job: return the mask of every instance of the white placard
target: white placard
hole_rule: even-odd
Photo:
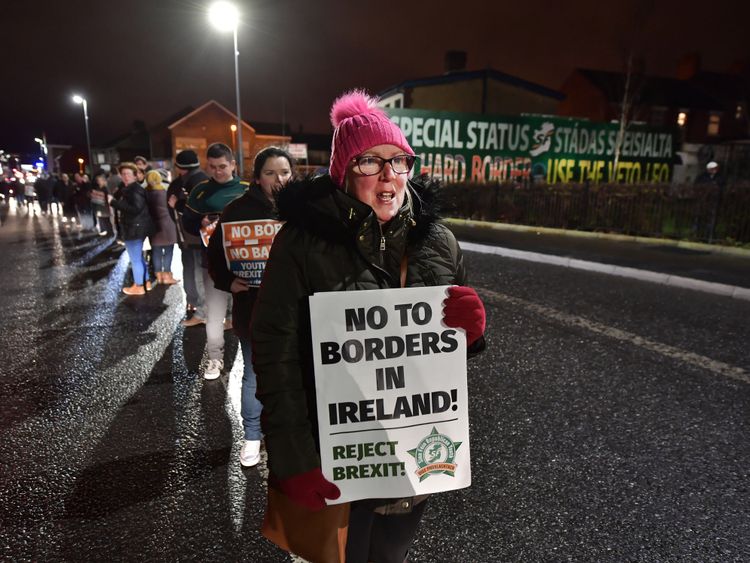
[[[331,504],[367,498],[399,498],[464,488],[471,484],[465,332],[442,324],[442,309],[447,287],[437,287],[317,293],[310,298],[311,317],[322,469],[325,477],[341,489],[341,497]]]

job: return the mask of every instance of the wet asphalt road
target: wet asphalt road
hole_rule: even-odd
[[[470,365],[473,487],[432,497],[410,559],[417,562],[586,561],[750,561],[750,442],[750,302],[580,271],[467,253],[473,284],[481,291],[488,311],[489,350]],[[179,287],[159,288],[144,298],[128,298],[119,293],[128,267],[122,248],[61,225],[56,218],[10,215],[0,229],[3,336],[0,363],[4,391],[0,396],[0,559],[11,561],[289,561],[288,557],[258,535],[264,504],[263,466],[244,471],[236,461],[241,437],[237,404],[241,363],[234,338],[229,337],[225,362],[232,372],[213,382],[202,381],[198,372],[205,341],[201,328],[182,330],[183,297]]]

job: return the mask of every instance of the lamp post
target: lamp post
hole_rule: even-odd
[[[233,31],[234,47],[235,79],[237,126],[237,156],[239,167],[239,176],[243,178],[244,170],[244,162],[242,140],[242,123],[241,116],[240,97],[238,52],[238,34],[239,14],[237,9],[233,4],[223,1],[212,3],[209,9],[209,19],[213,26],[220,31]]]
[[[93,161],[91,149],[89,129],[89,119],[87,109],[87,100],[81,96],[76,94],[72,98],[73,102],[77,104],[82,104],[83,108],[84,115],[85,121],[85,126],[89,164],[91,168],[91,173],[93,176]]]
[[[232,138],[232,148],[236,153],[236,141],[235,137],[237,130],[238,129],[236,124],[231,124],[230,127]]]

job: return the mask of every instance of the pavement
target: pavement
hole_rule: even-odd
[[[750,249],[726,247],[666,239],[652,239],[522,226],[451,219],[447,223],[461,243],[462,249],[518,259],[586,270],[733,297],[750,301]]]

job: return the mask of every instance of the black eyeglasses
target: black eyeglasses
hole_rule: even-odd
[[[404,174],[409,172],[413,167],[415,160],[415,156],[403,154],[405,155],[397,155],[389,159],[385,159],[374,155],[363,155],[352,159],[358,172],[363,175],[368,176],[379,174],[383,169],[386,163],[390,163],[392,170],[398,174]]]

